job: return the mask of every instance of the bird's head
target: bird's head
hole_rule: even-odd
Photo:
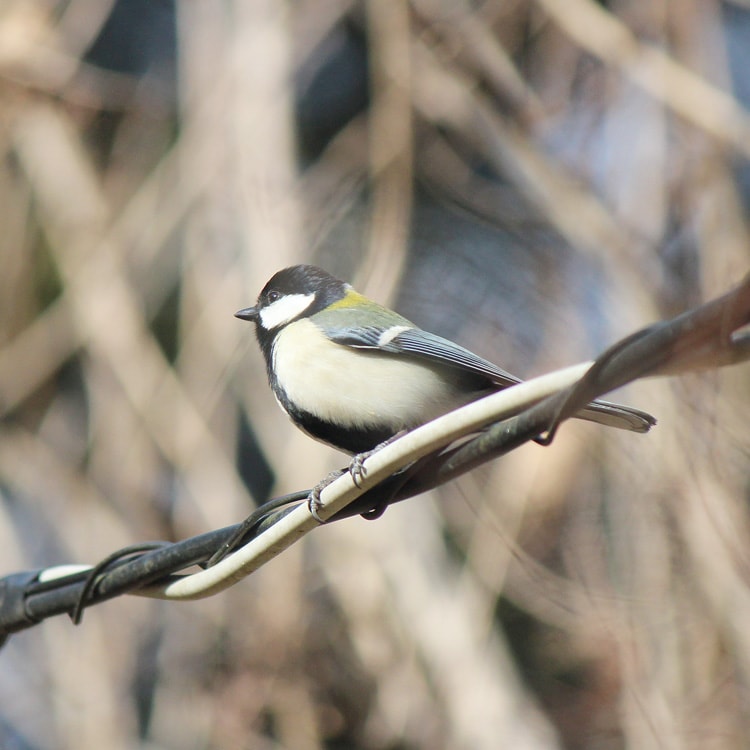
[[[255,306],[239,310],[234,316],[256,323],[259,337],[264,334],[273,336],[289,324],[301,318],[309,317],[337,302],[345,298],[351,287],[320,268],[310,265],[295,265],[279,271],[266,283],[259,296]]]

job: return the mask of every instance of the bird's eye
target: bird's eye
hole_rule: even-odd
[[[276,302],[281,297],[281,293],[277,291],[273,290],[268,293],[267,299],[268,297],[268,302],[271,303]]]

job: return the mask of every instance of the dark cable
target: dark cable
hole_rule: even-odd
[[[161,549],[170,544],[169,542],[146,542],[132,545],[121,549],[113,553],[92,567],[83,583],[78,599],[70,615],[73,625],[79,625],[82,619],[83,611],[100,575],[116,563],[126,558],[157,549]]]

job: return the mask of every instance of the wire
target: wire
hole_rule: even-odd
[[[129,546],[113,553],[91,568],[82,586],[78,600],[70,614],[73,624],[77,625],[81,623],[83,611],[99,578],[105,571],[124,559],[156,549],[162,549],[170,543],[164,542],[148,542]]]
[[[644,375],[672,374],[733,364],[750,359],[750,274],[734,291],[675,318],[652,326],[617,343],[598,358],[593,367],[586,363],[545,375],[491,395],[427,423],[382,448],[364,461],[364,476],[355,484],[349,471],[321,490],[319,516],[328,522],[360,513],[373,518],[389,505],[428,490],[543,434],[591,399]],[[84,608],[125,593],[168,599],[193,599],[208,596],[227,588],[271,559],[318,525],[306,505],[307,490],[275,498],[257,509],[243,522],[174,543],[148,542],[123,548],[93,566],[64,566],[14,573],[0,579],[0,646],[14,632],[27,628],[54,614],[69,613],[76,623],[80,622]],[[195,564],[206,568],[196,573],[180,575]]]
[[[64,565],[12,574],[0,579],[0,647],[9,634],[32,626],[44,619],[58,614],[69,613],[74,623],[80,623],[84,608],[129,592],[135,592],[156,580],[168,580],[171,575],[195,565],[204,565],[218,549],[222,549],[244,525],[237,524],[174,543],[160,541],[135,544],[116,551],[94,566]],[[252,528],[244,531],[244,537],[262,533],[284,514],[282,506],[294,500],[294,494],[281,498],[275,498],[254,511]],[[307,492],[295,494],[305,496]]]
[[[257,509],[240,524],[232,535],[209,559],[206,567],[212,567],[221,561],[237,547],[246,538],[252,538],[254,531],[271,513],[293,502],[305,500],[309,494],[310,490],[303,490],[278,497],[271,500]]]

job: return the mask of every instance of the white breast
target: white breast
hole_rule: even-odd
[[[350,348],[330,342],[310,319],[304,319],[287,326],[278,336],[272,349],[275,373],[287,396],[297,407],[328,421],[355,426],[365,426],[388,422],[408,428],[414,427],[454,408],[469,399],[460,397],[453,383],[446,382],[444,370],[441,376],[435,368],[409,358]]]

